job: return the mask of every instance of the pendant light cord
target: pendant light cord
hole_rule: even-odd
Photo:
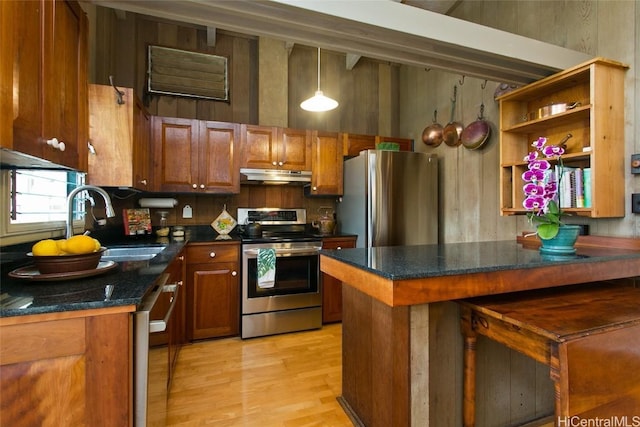
[[[318,47],[318,51],[317,66],[317,90],[320,91],[320,47]]]

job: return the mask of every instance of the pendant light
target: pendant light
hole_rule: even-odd
[[[300,105],[302,109],[312,112],[322,112],[332,110],[336,108],[339,105],[338,102],[330,98],[326,97],[320,89],[320,49],[318,46],[318,56],[317,67],[318,83],[317,90],[314,96],[302,102]]]

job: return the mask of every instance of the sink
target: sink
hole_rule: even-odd
[[[111,247],[104,251],[101,260],[108,261],[134,261],[149,260],[155,257],[159,253],[165,249],[165,246],[134,246],[132,247]]]

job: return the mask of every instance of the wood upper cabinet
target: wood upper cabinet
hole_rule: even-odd
[[[413,151],[413,140],[404,138],[390,137],[385,137],[377,135],[364,135],[349,133],[343,133],[343,140],[344,156],[351,157],[358,156],[361,151],[371,149],[375,149],[381,143],[393,143],[398,144],[400,151]]]
[[[242,158],[241,167],[245,168],[262,169],[311,170],[311,131],[274,127],[242,124]]]
[[[312,142],[312,180],[309,192],[310,195],[343,195],[343,139],[340,133],[317,131],[313,131]]]
[[[556,145],[570,134],[570,138],[565,143],[565,153],[562,157],[564,173],[581,174],[584,193],[583,203],[571,203],[571,207],[563,207],[564,212],[593,218],[620,217],[625,216],[625,191],[624,82],[627,66],[618,62],[597,58],[515,90],[500,97],[500,207],[502,215],[525,214],[522,174],[527,170],[526,154],[532,150],[531,143],[540,136],[547,136],[549,144]],[[580,104],[561,113],[539,117],[534,115],[539,109],[559,101]],[[576,187],[572,185],[564,200],[568,202],[574,198]],[[573,183],[575,176],[563,175],[562,184]]]
[[[214,193],[240,193],[239,173],[239,154],[237,148],[239,125],[232,123],[161,117],[154,116],[152,121],[154,184],[155,191],[168,191]]]
[[[150,163],[150,144],[151,118],[141,102],[130,88],[118,88],[123,94],[124,104],[117,104],[114,88],[110,86],[93,84],[89,86],[90,140],[95,152],[89,154],[88,162],[89,166],[88,182],[94,185],[112,187],[131,187],[146,191],[151,190]]]
[[[323,323],[341,322],[342,318],[342,282],[335,278],[326,274],[321,273],[323,302],[322,311]],[[357,236],[350,237],[336,236],[334,237],[323,237],[322,242],[322,249],[336,249],[338,250],[350,248],[355,248]]]
[[[3,6],[2,13],[9,15],[13,30],[10,39],[2,41],[3,57],[12,58],[13,74],[11,79],[3,77],[2,82],[3,86],[11,81],[11,90],[3,89],[13,102],[13,139],[1,141],[3,147],[38,157],[79,170],[87,170],[88,113],[87,90],[88,34],[88,19],[77,2],[70,0],[50,1],[15,1]]]
[[[199,244],[187,245],[187,339],[192,340],[212,338],[227,336],[239,335],[240,303],[240,248],[238,243],[225,243]]]

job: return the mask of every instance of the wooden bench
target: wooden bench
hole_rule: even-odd
[[[555,389],[555,420],[567,421],[556,425],[568,425],[569,416],[584,419],[627,416],[627,423],[640,416],[640,289],[629,284],[633,281],[603,282],[475,298],[461,301],[461,319],[464,338],[464,382],[463,419],[465,427],[475,426],[475,372],[477,335],[483,335],[549,366]]]

